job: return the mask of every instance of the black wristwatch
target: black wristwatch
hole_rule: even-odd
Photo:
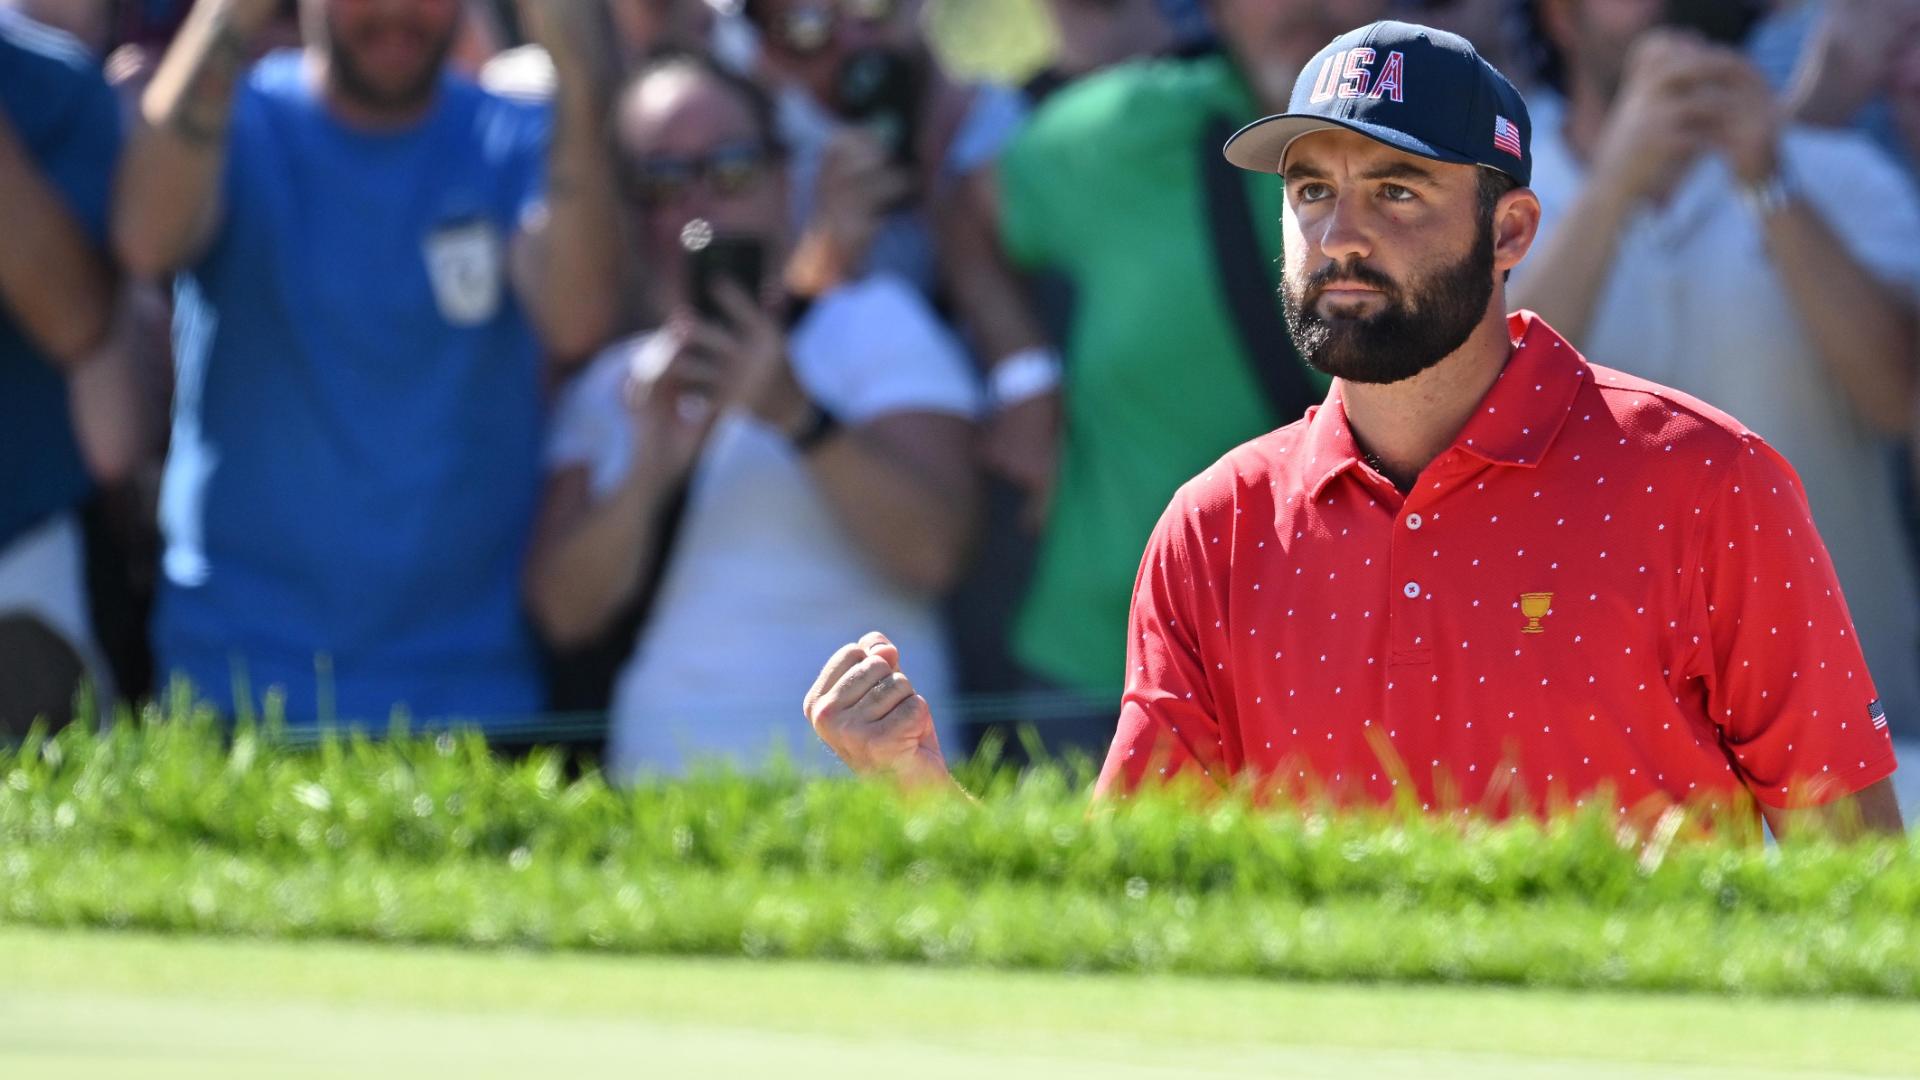
[[[809,414],[806,420],[791,437],[791,444],[802,454],[811,453],[841,429],[840,423],[832,414],[814,402],[809,401]]]

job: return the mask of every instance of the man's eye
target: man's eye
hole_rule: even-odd
[[[1395,184],[1383,184],[1380,190],[1383,197],[1390,201],[1399,202],[1410,201],[1416,198],[1415,194],[1408,188]]]
[[[1316,201],[1331,194],[1330,186],[1322,182],[1309,181],[1301,184],[1296,190],[1296,198],[1304,202]]]

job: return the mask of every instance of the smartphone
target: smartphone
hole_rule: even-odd
[[[692,299],[696,313],[704,320],[725,322],[724,310],[718,299],[716,286],[719,281],[729,281],[749,296],[757,299],[763,290],[766,259],[766,244],[757,237],[720,234],[709,234],[705,243],[688,248]]]
[[[1666,0],[1663,25],[1692,31],[1712,43],[1732,47],[1742,47],[1764,13],[1759,0]]]
[[[909,168],[915,159],[923,84],[920,69],[911,59],[890,49],[871,48],[856,51],[847,57],[840,71],[837,90],[837,110],[845,120],[871,131],[887,150],[894,164]]]

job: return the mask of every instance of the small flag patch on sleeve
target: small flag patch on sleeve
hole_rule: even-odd
[[[1868,711],[1869,718],[1875,730],[1886,730],[1888,723],[1883,705],[1878,699],[1870,703]]]
[[[1497,148],[1519,158],[1524,158],[1519,128],[1515,124],[1503,116],[1495,116],[1493,142]]]

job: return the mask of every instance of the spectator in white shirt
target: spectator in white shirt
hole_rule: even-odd
[[[610,348],[564,391],[553,422],[548,493],[527,576],[529,605],[548,638],[561,649],[590,641],[641,602],[647,611],[614,689],[607,765],[614,776],[678,772],[706,757],[754,768],[776,753],[805,767],[830,767],[833,757],[793,723],[794,695],[812,679],[822,649],[880,624],[928,664],[917,683],[933,698],[951,685],[936,601],[964,564],[978,501],[969,445],[979,393],[963,353],[909,284],[884,275],[857,279],[818,298],[787,325],[777,283],[789,246],[785,176],[765,97],[750,84],[690,55],[657,60],[638,74],[620,97],[615,126],[654,308],[672,313],[665,327]],[[701,318],[682,232],[695,219],[707,222],[716,238],[756,240],[766,252],[761,297],[718,285],[722,319]],[[664,570],[648,598],[647,568],[664,552]]]

